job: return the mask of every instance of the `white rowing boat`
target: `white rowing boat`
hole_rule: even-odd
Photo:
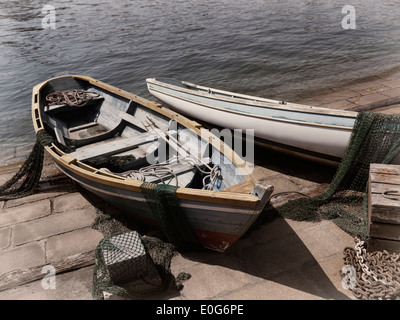
[[[347,147],[358,112],[328,109],[268,99],[230,92],[201,86],[187,82],[164,78],[150,78],[146,80],[149,92],[161,101],[180,113],[221,128],[238,129],[254,129],[255,136],[258,141],[272,148],[309,158],[335,164],[339,163]]]

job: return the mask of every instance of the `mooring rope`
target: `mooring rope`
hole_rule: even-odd
[[[101,96],[97,92],[82,90],[65,90],[63,91],[56,91],[47,95],[46,100],[49,105],[60,105],[65,104],[72,107],[82,107],[86,105],[90,101],[94,98]]]

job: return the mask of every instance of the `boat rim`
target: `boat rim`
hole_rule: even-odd
[[[288,102],[281,104],[280,101],[226,91],[209,87],[202,86],[185,81],[181,81],[173,78],[160,77],[154,78],[147,78],[145,82],[168,88],[177,91],[208,98],[215,100],[223,100],[229,102],[233,102],[246,105],[280,110],[285,109],[292,111],[297,111],[315,114],[338,116],[352,118],[356,119],[358,112],[347,110],[339,110],[305,105]],[[302,124],[313,124],[304,122],[261,116],[233,110],[228,111],[254,117],[265,118],[278,121],[287,121]],[[171,80],[181,84],[190,88],[184,88],[173,84],[162,82],[163,78],[165,80]],[[336,128],[351,129],[351,127],[341,126],[331,126]],[[203,106],[223,110],[227,110],[227,109],[206,105]],[[191,88],[202,90],[203,91],[195,91]],[[314,124],[318,126],[323,124]],[[220,94],[219,96],[212,93]],[[158,91],[153,88],[152,90]]]

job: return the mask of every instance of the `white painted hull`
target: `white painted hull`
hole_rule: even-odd
[[[151,92],[155,97],[176,109],[177,111],[203,121],[211,123],[223,128],[242,129],[254,129],[255,136],[263,139],[302,149],[320,153],[337,157],[342,157],[345,150],[351,134],[350,130],[325,127],[310,126],[306,124],[297,124],[267,119],[257,118],[240,114],[235,114],[231,113],[227,110],[220,110],[212,109],[204,110],[203,106],[163,94],[159,92]]]
[[[177,111],[181,113],[223,128],[238,129],[254,129],[255,137],[272,142],[314,153],[325,155],[336,158],[341,158],[345,151],[351,135],[352,126],[340,126],[326,125],[296,121],[270,116],[255,115],[243,112],[232,112],[232,110],[211,106],[206,103],[199,103],[185,97],[183,100],[181,96],[171,94],[171,92],[165,93],[150,86],[148,87],[151,94]],[[352,120],[355,121],[355,114]]]
[[[346,151],[357,116],[357,112],[328,109],[290,103],[283,104],[279,101],[256,97],[215,89],[200,86],[193,84],[172,79],[146,79],[149,92],[155,97],[180,113],[200,120],[222,128],[237,129],[254,129],[254,136],[282,150],[288,149],[292,153],[313,159],[338,164]],[[391,162],[400,164],[400,154]]]

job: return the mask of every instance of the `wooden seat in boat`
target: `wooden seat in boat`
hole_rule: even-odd
[[[81,161],[87,160],[101,155],[102,156],[112,155],[124,152],[135,148],[143,144],[155,141],[160,137],[158,135],[150,132],[146,132],[133,137],[121,138],[114,139],[108,142],[101,142],[101,145],[91,145],[83,146],[79,148],[75,151],[69,154],[73,157]]]

